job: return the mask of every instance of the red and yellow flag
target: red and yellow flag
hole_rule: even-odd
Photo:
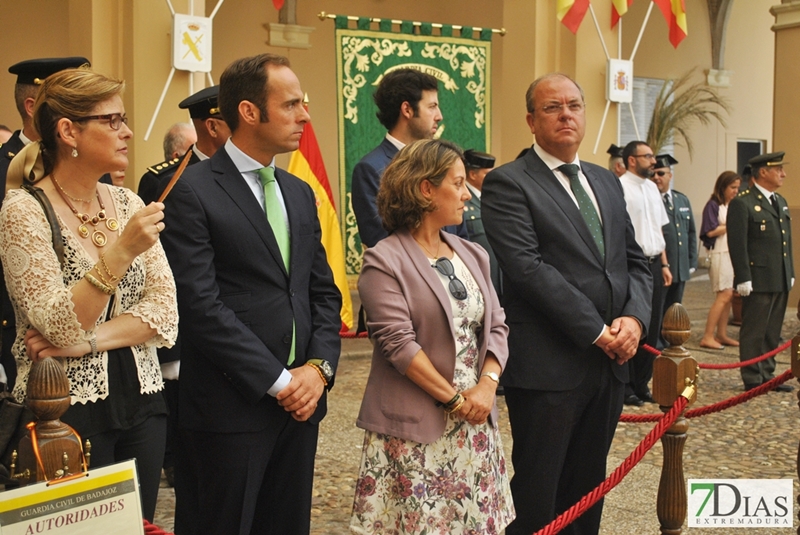
[[[660,9],[669,26],[669,40],[676,49],[680,43],[688,34],[688,30],[686,16],[685,0],[652,0]]]
[[[575,35],[589,7],[590,0],[556,0],[557,4],[557,18]]]
[[[626,14],[628,8],[633,2],[633,0],[612,0],[611,19],[611,28],[613,29],[617,24],[622,16]]]
[[[353,308],[345,270],[344,251],[340,227],[335,208],[332,192],[316,137],[312,126],[310,122],[305,125],[298,149],[293,152],[287,170],[310,185],[315,194],[321,228],[321,240],[327,255],[327,259],[333,273],[334,280],[342,295],[342,308],[340,313],[343,332],[353,327]]]

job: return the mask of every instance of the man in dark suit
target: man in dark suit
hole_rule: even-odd
[[[740,333],[740,361],[746,361],[778,348],[789,292],[794,282],[790,213],[786,200],[776,192],[786,176],[783,166],[784,151],[757,156],[749,160],[755,184],[742,192],[730,202],[727,217],[727,230],[729,251],[734,270],[734,282],[737,291],[742,297],[742,323]],[[771,357],[758,363],[740,368],[745,390],[749,390],[774,377],[775,359]],[[792,391],[792,386],[783,384],[777,387],[778,391]]]
[[[654,173],[651,179],[656,185],[661,195],[670,222],[662,226],[662,230],[666,246],[666,253],[668,265],[672,275],[672,284],[666,289],[663,308],[664,313],[672,304],[681,302],[686,282],[691,278],[691,274],[696,270],[698,258],[698,248],[696,227],[691,205],[687,196],[680,192],[670,188],[673,177],[672,167],[679,162],[670,154],[657,155]]]
[[[4,200],[6,189],[6,177],[9,165],[14,156],[30,142],[40,140],[33,125],[33,107],[39,87],[47,76],[63,70],[90,64],[85,57],[66,57],[62,58],[45,58],[26,60],[10,66],[8,72],[17,76],[14,93],[16,107],[22,121],[22,129],[16,130],[6,142],[0,145],[0,203]],[[3,293],[0,297],[2,333],[2,352],[0,356],[0,365],[6,376],[4,383],[9,390],[13,389],[16,377],[16,363],[10,351],[16,336],[16,325],[14,311],[6,290],[2,270],[0,270],[0,285]]]
[[[466,184],[472,196],[465,202],[464,213],[464,221],[466,225],[470,241],[480,244],[489,254],[492,283],[498,295],[502,295],[502,279],[496,257],[488,241],[482,219],[481,208],[481,191],[487,173],[494,167],[496,159],[493,155],[469,149],[464,152],[464,156],[466,175]]]
[[[542,528],[604,480],[607,455],[622,408],[624,385],[628,380],[627,360],[634,355],[645,326],[649,323],[652,279],[641,248],[637,245],[619,182],[607,169],[579,160],[577,152],[585,132],[585,105],[582,91],[574,81],[562,74],[550,74],[536,80],[526,92],[528,124],[537,142],[526,155],[489,173],[482,189],[483,224],[503,272],[503,302],[509,327],[509,361],[500,382],[504,386],[512,431],[514,475],[511,485],[518,518],[505,530],[507,535],[528,535]],[[602,509],[600,502],[561,532],[569,534],[589,534],[598,532]]]
[[[372,247],[389,234],[382,226],[377,210],[376,199],[381,177],[385,168],[401,148],[417,140],[433,138],[443,117],[438,104],[438,81],[433,76],[414,69],[397,69],[386,74],[381,80],[373,97],[378,109],[377,118],[387,130],[386,136],[380,144],[357,163],[353,171],[352,182],[352,203],[362,245]],[[444,227],[448,231],[468,240],[467,228],[463,225]]]
[[[307,534],[309,530],[313,474],[319,422],[326,413],[326,387],[331,388],[340,350],[339,338],[341,297],[326,260],[313,190],[298,178],[271,165],[276,155],[296,150],[308,117],[300,84],[285,57],[266,54],[234,61],[220,77],[219,105],[233,136],[212,158],[189,167],[166,199],[164,244],[176,279],[182,334],[180,401],[181,452],[176,469],[176,534]]]

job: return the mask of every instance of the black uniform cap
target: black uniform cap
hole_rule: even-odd
[[[8,68],[8,72],[17,75],[16,84],[41,85],[48,76],[66,69],[77,68],[85,65],[90,66],[89,60],[83,57],[64,57],[60,58],[43,58],[27,60],[17,63]]]
[[[662,168],[671,167],[671,166],[679,163],[672,155],[668,154],[663,154],[656,156],[656,161],[655,168]]]
[[[207,87],[188,97],[179,103],[179,108],[189,110],[191,118],[202,120],[209,118],[221,118],[218,102],[219,86],[215,86]]]
[[[611,144],[608,150],[606,151],[610,156],[622,158],[623,148],[620,147],[614,144]]]
[[[490,154],[469,149],[464,152],[464,157],[468,168],[476,169],[489,168],[493,168],[496,160],[494,156]]]
[[[788,163],[782,160],[786,152],[780,151],[782,152],[767,153],[751,158],[748,163],[751,167],[753,175],[756,175],[759,168],[764,167],[782,166]]]

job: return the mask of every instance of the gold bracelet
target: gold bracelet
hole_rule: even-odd
[[[119,282],[120,278],[112,274],[106,263],[104,256],[104,253],[100,253],[100,261],[103,268],[108,276],[109,280],[112,284]],[[99,269],[98,272],[99,274]]]
[[[110,287],[112,286],[105,278],[100,270],[96,264],[92,269],[94,270],[97,275],[96,279],[98,280],[105,285]]]
[[[87,272],[84,277],[88,282],[104,293],[110,296],[115,293],[115,289],[112,287],[100,281],[88,272]]]
[[[445,407],[445,411],[449,414],[451,414],[457,412],[462,407],[466,400],[463,395],[459,394],[460,398],[452,407],[446,408]]]

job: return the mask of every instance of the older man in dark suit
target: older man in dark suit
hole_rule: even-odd
[[[511,486],[518,517],[506,530],[507,535],[527,535],[541,529],[605,478],[606,458],[622,408],[624,385],[628,379],[627,360],[633,356],[650,316],[651,274],[634,234],[619,182],[607,169],[579,160],[577,152],[585,132],[585,105],[582,91],[575,82],[563,74],[551,74],[534,81],[527,93],[527,122],[537,142],[526,155],[489,173],[483,185],[482,204],[484,226],[503,273],[504,290],[503,301],[509,327],[509,361],[502,377],[512,429],[514,475]],[[603,503],[597,504],[561,533],[578,534],[598,533]]]
[[[274,156],[297,149],[308,115],[302,104],[303,92],[285,57],[266,54],[234,61],[221,75],[218,102],[233,137],[210,159],[191,166],[166,199],[164,245],[176,278],[182,335],[180,399],[181,454],[176,465],[176,534],[191,534],[308,534],[318,423],[326,413],[325,390],[331,387],[340,351],[339,335],[341,298],[326,260],[313,190],[301,180],[273,166]]]

